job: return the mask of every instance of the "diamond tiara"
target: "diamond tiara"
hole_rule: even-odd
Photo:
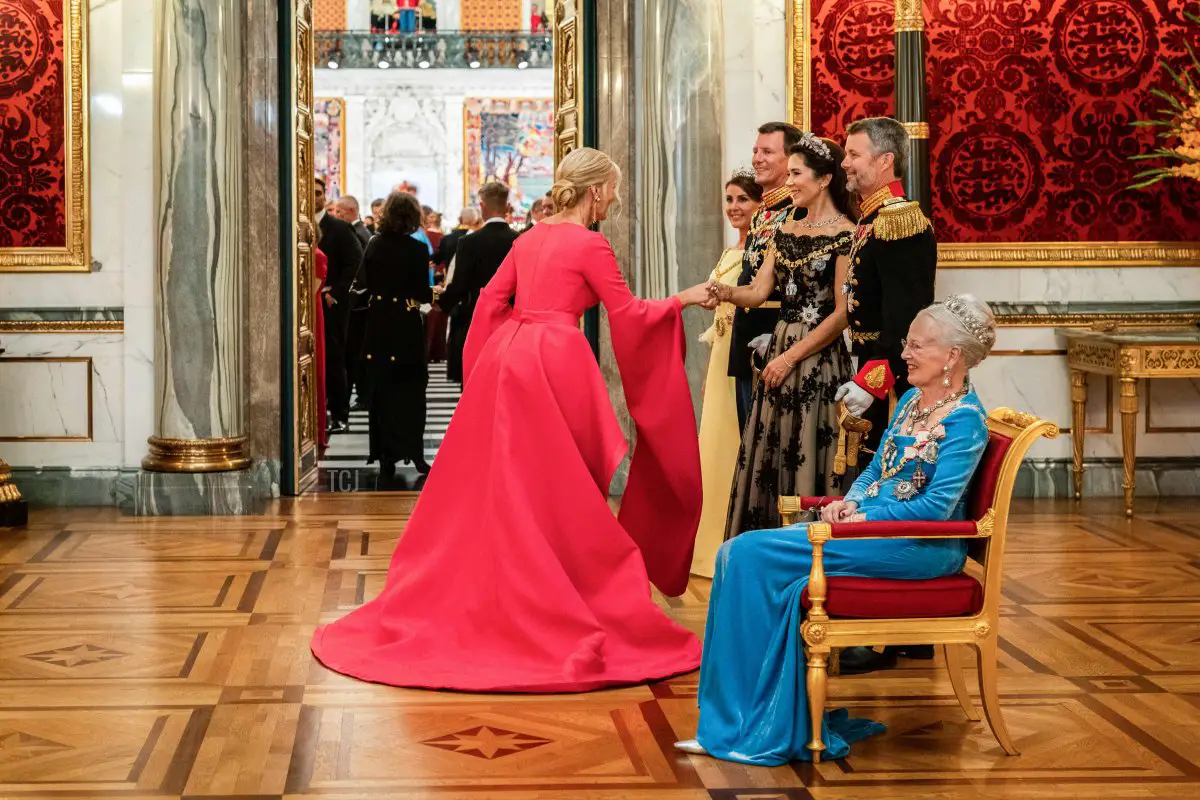
[[[810,131],[806,131],[802,135],[798,145],[818,155],[827,160],[831,160],[832,156],[828,146],[825,142]]]
[[[745,178],[753,180],[755,177],[755,172],[751,169],[742,166],[734,170],[732,174],[731,179]]]
[[[958,295],[951,295],[944,300],[943,304],[978,342],[986,347],[990,344],[987,328],[971,318],[966,305],[962,297]]]

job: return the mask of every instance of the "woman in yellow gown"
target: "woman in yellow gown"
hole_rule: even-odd
[[[715,310],[713,325],[699,338],[711,346],[710,361],[705,384],[699,436],[704,498],[702,516],[697,535],[692,565],[693,574],[712,578],[716,554],[723,541],[731,489],[741,437],[737,422],[734,379],[727,374],[732,321],[735,307],[725,302]],[[741,271],[744,247],[754,216],[761,204],[763,190],[754,180],[754,172],[739,169],[725,186],[725,215],[739,234],[738,246],[725,250],[709,279],[735,286]]]

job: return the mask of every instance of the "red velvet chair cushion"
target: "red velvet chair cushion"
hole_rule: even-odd
[[[983,587],[976,579],[964,573],[928,580],[899,580],[857,577],[829,577],[826,610],[831,617],[871,619],[893,619],[959,617],[978,613],[983,607]],[[802,604],[807,610],[811,605],[807,587],[802,594]]]
[[[987,446],[968,489],[966,501],[967,505],[966,512],[968,520],[980,520],[992,506],[1001,469],[1005,458],[1012,444],[1013,439],[994,432],[990,432]]]

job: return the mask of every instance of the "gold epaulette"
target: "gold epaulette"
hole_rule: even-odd
[[[932,227],[930,220],[923,213],[918,201],[904,201],[884,204],[873,224],[873,233],[877,239],[892,241],[913,237]]]

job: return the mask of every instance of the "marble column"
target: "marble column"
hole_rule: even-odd
[[[134,509],[140,513],[246,513],[246,499],[252,496],[248,471],[245,369],[246,292],[243,237],[247,222],[244,181],[243,92],[245,5],[234,0],[168,0],[157,5],[155,129],[157,133],[155,171],[155,428],[140,478]]]
[[[248,395],[249,453],[256,470],[263,470],[269,483],[278,488],[282,457],[282,311],[281,236],[279,215],[271,212],[278,207],[283,188],[279,160],[279,117],[278,4],[273,0],[247,0],[245,27],[246,56],[241,107],[245,126],[244,137],[246,175],[245,254],[248,315],[245,322],[247,365],[244,371]]]
[[[645,0],[639,75],[638,184],[641,269],[638,284],[646,297],[663,297],[706,279],[723,251],[725,221],[722,216],[723,166],[723,28],[721,4],[703,0]],[[689,347],[687,367],[697,407],[708,358],[706,347]],[[710,321],[701,314],[690,311],[685,317],[688,340],[693,343]]]
[[[596,17],[597,67],[596,108],[599,136],[598,147],[612,158],[622,170],[623,179],[622,188],[623,206],[620,213],[602,224],[601,232],[609,239],[626,281],[636,290],[636,236],[640,215],[636,161],[636,136],[634,96],[635,82],[635,0],[613,0],[598,4]],[[603,311],[601,315],[599,364],[609,390],[610,397],[627,439],[632,443],[637,433],[625,402],[619,370],[612,347],[610,329]],[[622,495],[627,477],[628,461],[620,467],[611,488],[613,495]]]

